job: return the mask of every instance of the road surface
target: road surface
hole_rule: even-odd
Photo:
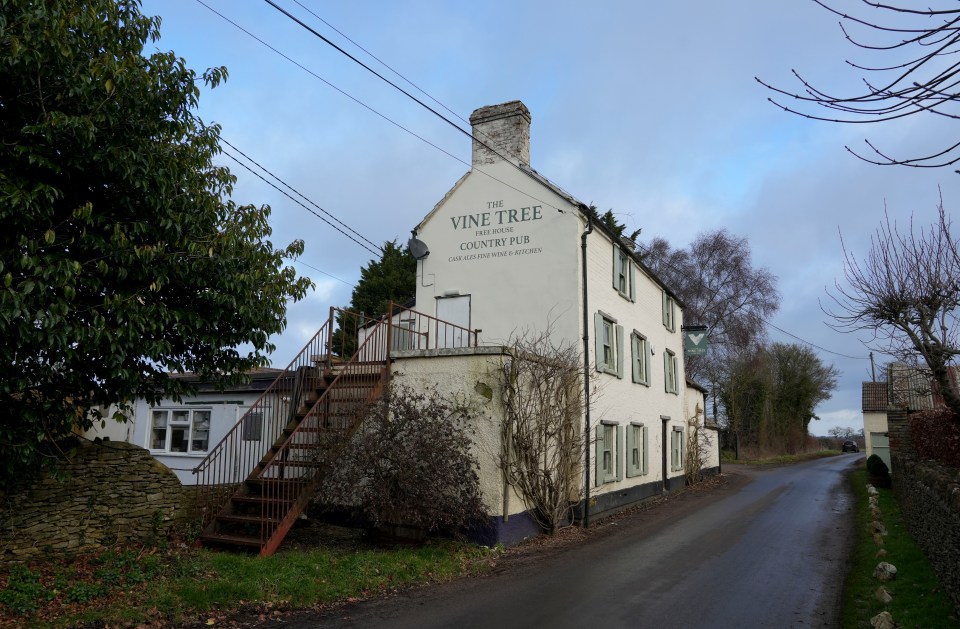
[[[853,504],[845,474],[859,457],[846,455],[769,469],[733,468],[727,489],[685,493],[656,508],[600,526],[608,529],[564,550],[538,557],[489,576],[408,592],[392,598],[346,606],[322,615],[290,617],[274,626],[299,627],[471,628],[592,627],[708,628],[799,627],[838,627],[839,601],[853,529]]]

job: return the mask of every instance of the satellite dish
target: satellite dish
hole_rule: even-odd
[[[428,256],[430,252],[426,244],[414,236],[410,238],[407,245],[408,249],[415,259],[420,260]]]

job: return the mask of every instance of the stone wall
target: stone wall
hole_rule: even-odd
[[[0,560],[11,561],[45,553],[75,552],[115,544],[150,542],[165,534],[170,526],[183,521],[192,505],[184,489],[172,471],[154,459],[145,449],[124,442],[105,442],[100,445],[86,442],[69,460],[59,465],[55,474],[45,473],[0,496]]]
[[[888,412],[888,423],[894,492],[909,531],[930,561],[942,586],[952,601],[956,610],[960,614],[960,470],[944,466],[934,461],[919,458],[915,452],[907,411],[891,408]]]

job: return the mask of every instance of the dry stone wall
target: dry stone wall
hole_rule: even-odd
[[[894,492],[910,532],[932,564],[941,584],[951,599],[956,610],[960,614],[960,471],[917,456],[914,446],[907,411],[891,408],[888,412],[888,433],[890,438],[893,484]]]
[[[116,544],[150,542],[166,534],[169,527],[183,521],[192,505],[176,475],[142,448],[124,442],[105,442],[101,444],[86,443],[67,461],[58,466],[56,474],[43,474],[0,496],[2,507],[0,514],[0,556],[3,561],[14,561],[41,554],[75,552]]]

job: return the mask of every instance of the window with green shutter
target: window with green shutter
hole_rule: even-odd
[[[635,273],[634,266],[629,255],[619,245],[613,244],[613,286],[621,296],[633,302],[635,301]]]
[[[648,428],[641,423],[631,423],[627,428],[626,450],[627,464],[627,478],[648,474]]]
[[[595,348],[596,354],[595,361],[597,371],[623,378],[623,327],[616,324],[615,320],[599,311],[595,316]]]
[[[684,433],[682,428],[676,427],[671,431],[671,467],[672,471],[682,471],[684,468]]]
[[[649,345],[647,339],[634,329],[631,335],[632,380],[633,382],[648,385],[650,381],[649,376],[650,371],[649,366]]]
[[[610,482],[622,480],[623,476],[623,462],[622,458],[623,446],[622,442],[623,436],[623,427],[617,424],[609,422],[603,422],[596,427],[595,462],[595,484],[599,485]]]
[[[664,350],[664,367],[665,391],[669,393],[678,394],[679,392],[677,364],[677,358],[675,354],[669,350]]]
[[[666,329],[672,332],[676,330],[676,324],[675,320],[676,314],[676,307],[674,298],[667,294],[665,290],[662,293],[662,310],[663,324]]]

